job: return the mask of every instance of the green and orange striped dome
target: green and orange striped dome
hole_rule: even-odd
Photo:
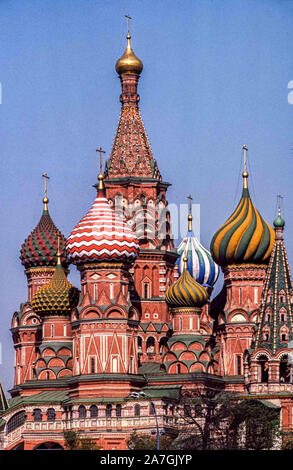
[[[264,264],[268,263],[275,239],[275,232],[259,213],[253,204],[250,197],[246,179],[248,175],[244,173],[244,186],[240,202],[231,216],[217,231],[214,235],[211,242],[210,248],[212,256],[216,263],[222,266],[234,264]]]
[[[207,302],[208,298],[208,294],[206,289],[196,281],[190,274],[185,266],[184,269],[178,280],[169,287],[166,294],[166,301],[170,308],[190,307],[188,308],[196,307],[200,308]]]

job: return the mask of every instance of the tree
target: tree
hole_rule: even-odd
[[[156,450],[157,446],[156,438],[152,438],[152,437],[145,434],[137,434],[135,430],[130,436],[130,437],[127,441],[127,446],[128,450]],[[170,448],[169,445],[170,438],[166,437],[160,437],[160,450],[166,450]]]
[[[81,437],[79,432],[77,431],[68,431],[64,430],[63,433],[65,443],[64,444],[65,449],[70,450],[99,450],[102,448],[96,444],[91,438],[87,437]]]
[[[179,431],[177,437],[172,442],[172,449],[189,450],[231,450],[248,449],[252,450],[271,449],[277,441],[279,428],[279,410],[267,406],[258,400],[242,399],[238,396],[229,392],[220,392],[211,388],[204,391],[199,389],[188,392],[184,391],[180,399],[173,403],[175,425]]]

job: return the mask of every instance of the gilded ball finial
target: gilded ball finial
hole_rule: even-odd
[[[117,60],[115,68],[119,75],[126,74],[135,74],[140,75],[143,69],[143,64],[141,60],[135,55],[132,49],[130,41],[131,37],[128,31],[126,38],[127,40],[127,46],[125,51],[123,55]]]

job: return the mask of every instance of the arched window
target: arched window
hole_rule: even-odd
[[[33,414],[34,420],[35,422],[39,422],[42,421],[42,413],[40,409],[34,409]]]
[[[155,354],[155,341],[154,337],[148,337],[146,345],[147,353],[148,354],[150,355]]]
[[[136,404],[134,409],[134,413],[135,417],[139,417],[140,415],[140,409],[141,411],[140,406],[139,404]]]
[[[106,416],[107,418],[111,418],[112,416],[112,406],[111,404],[107,404],[106,409]]]
[[[288,361],[288,356],[286,355],[284,356],[283,356],[280,362],[280,366],[279,370],[280,376],[280,382],[283,383],[290,383],[291,381],[291,366]]]
[[[122,413],[122,406],[121,404],[117,404],[116,407],[116,417],[119,418],[121,417]]]
[[[261,355],[258,359],[258,363],[260,367],[260,379],[262,383],[268,383],[268,376],[269,368],[268,359],[265,355]]]
[[[155,415],[155,406],[153,402],[150,402],[149,414],[151,415]]]
[[[54,408],[49,408],[47,411],[47,421],[55,421],[56,417],[56,414]]]
[[[287,334],[286,333],[282,333],[281,337],[281,341],[284,342],[288,341],[287,340]]]
[[[79,406],[78,410],[78,414],[80,419],[86,418],[86,410],[85,406],[81,405],[82,406]]]
[[[90,416],[91,418],[95,418],[98,417],[98,409],[96,405],[91,405],[90,408]]]
[[[138,354],[142,354],[142,339],[139,335],[137,338],[138,352]]]
[[[20,411],[11,417],[7,424],[7,434],[11,432],[21,426],[25,423],[26,417],[25,411]]]

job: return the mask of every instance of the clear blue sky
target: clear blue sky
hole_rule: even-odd
[[[0,368],[0,377],[6,389],[11,388],[13,380],[13,347],[9,330],[12,314],[27,297],[26,280],[18,257],[20,245],[37,223],[41,215],[43,186],[41,175],[46,170],[51,177],[49,185],[50,213],[57,226],[67,235],[90,206],[95,195],[92,185],[96,181],[97,167],[96,146],[101,145],[110,153],[119,115],[120,83],[114,68],[115,62],[125,49],[125,13],[129,12],[134,19],[131,26],[133,51],[143,60],[144,70],[140,81],[141,111],[154,154],[164,179],[173,184],[168,193],[169,202],[185,202],[189,192],[201,206],[201,241],[208,247],[213,233],[230,215],[240,196],[241,182],[239,178],[242,144],[248,145],[251,195],[256,206],[266,220],[271,223],[276,213],[276,194],[283,194],[287,246],[289,261],[293,262],[293,209],[292,200],[293,106],[288,103],[288,82],[293,79],[293,3],[288,1],[222,0],[61,0],[50,2],[43,0],[0,0],[0,78],[3,102],[0,106],[1,178],[1,291],[0,338],[3,348],[3,362]],[[79,278],[73,266],[70,279],[78,286]]]

